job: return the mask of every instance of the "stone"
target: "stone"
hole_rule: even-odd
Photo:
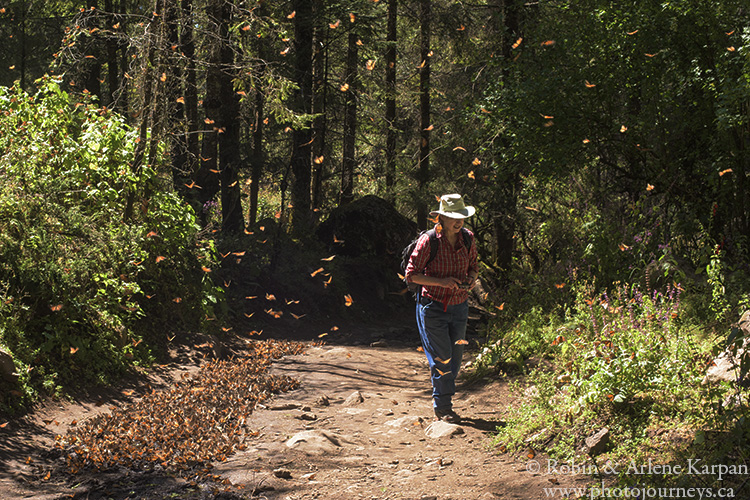
[[[435,439],[440,438],[450,437],[464,433],[464,430],[458,425],[449,423],[442,421],[435,421],[428,426],[425,430],[425,436]]]
[[[343,403],[343,406],[348,407],[355,406],[364,402],[364,398],[360,391],[355,391],[347,397]]]
[[[362,408],[344,408],[340,411],[342,412],[349,415],[358,415],[364,413],[366,410]]]
[[[443,469],[453,464],[453,460],[440,457],[426,461],[425,466],[428,467],[435,466],[440,469]]]
[[[729,351],[724,351],[717,356],[713,361],[702,381],[703,385],[726,381],[732,383],[736,382],[739,376],[739,362]]]
[[[400,418],[395,419],[385,422],[385,425],[399,429],[408,429],[413,428],[419,425],[423,422],[423,418],[418,416],[405,416]]]
[[[585,439],[585,445],[586,453],[592,456],[601,453],[606,447],[609,442],[609,438],[610,434],[608,428],[602,428],[601,430]]]
[[[11,354],[0,348],[0,376],[5,380],[9,382],[13,383],[17,382],[19,375],[16,371],[15,365]]]
[[[372,417],[381,417],[390,416],[394,415],[394,411],[388,408],[378,408],[373,413]]]
[[[342,439],[337,435],[326,431],[318,430],[308,430],[296,434],[286,441],[286,446],[293,449],[297,449],[309,454],[319,455],[333,453],[342,448]]]
[[[331,249],[338,254],[352,256],[375,255],[391,261],[385,263],[387,267],[392,263],[397,266],[400,261],[402,250],[418,232],[417,224],[403,216],[390,202],[373,195],[367,195],[352,202],[335,208],[327,219],[320,224],[316,232],[319,239],[325,244],[331,245]]]
[[[742,357],[747,355],[747,350],[750,344],[750,311],[746,311],[742,316],[736,327],[737,329],[737,343],[742,342],[734,350],[727,348],[716,357],[707,370],[702,382],[703,385],[717,383],[724,381],[734,384],[738,383],[742,385],[747,385],[747,381],[740,380],[740,367]]]
[[[541,431],[525,439],[524,442],[528,444],[529,443],[533,443],[543,437],[548,430],[547,428],[546,428]]]
[[[302,405],[298,403],[279,403],[277,404],[270,405],[266,408],[272,411],[284,411],[289,410],[300,409]]]
[[[539,391],[537,387],[535,386],[531,386],[527,388],[526,388],[524,392],[524,395],[529,398],[535,398],[539,396]]]
[[[743,394],[729,394],[724,400],[722,404],[723,408],[736,409],[742,407],[746,407],[748,402],[748,397]]]
[[[743,331],[746,338],[750,335],[750,310],[744,312],[740,319],[738,323],[738,327]]]
[[[297,419],[305,421],[316,421],[318,417],[317,416],[316,414],[308,412],[304,412],[294,417]]]
[[[291,471],[287,470],[288,469],[278,468],[280,469],[275,469],[273,472],[274,476],[275,476],[282,479],[291,479],[292,477]]]

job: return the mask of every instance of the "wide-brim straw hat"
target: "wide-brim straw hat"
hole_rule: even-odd
[[[475,214],[475,208],[472,206],[466,206],[461,195],[457,194],[450,194],[441,196],[439,209],[430,213],[431,216],[442,215],[452,218],[465,218],[470,217]]]

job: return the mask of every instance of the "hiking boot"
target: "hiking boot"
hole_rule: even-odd
[[[461,421],[461,417],[457,414],[451,409],[441,410],[435,409],[435,414],[438,419],[448,423],[455,424],[459,424]]]

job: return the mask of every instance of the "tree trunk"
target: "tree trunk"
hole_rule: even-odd
[[[510,163],[506,163],[505,168],[506,181],[498,183],[492,200],[493,220],[493,245],[493,260],[501,270],[509,270],[512,264],[514,250],[517,214],[516,206],[518,193],[520,188],[520,178],[517,165]],[[509,78],[510,64],[512,57],[512,44],[521,36],[520,23],[521,5],[520,0],[501,0],[500,4],[502,24],[500,31],[505,34],[502,38],[502,44],[503,64],[502,77],[505,81]]]
[[[28,9],[27,2],[23,1],[20,6],[20,34],[19,38],[20,50],[19,70],[20,74],[20,88],[26,90],[27,79],[26,74],[27,73],[26,66],[27,68],[26,53],[27,24],[26,22],[28,13],[27,10]]]
[[[115,96],[120,86],[121,77],[117,60],[118,43],[115,37],[111,36],[106,39],[106,47],[107,55],[106,59],[107,67],[107,93],[102,96],[102,104],[121,111],[116,106]],[[114,10],[114,6],[112,0],[105,0],[104,5],[107,13],[106,20],[111,30],[116,33],[120,33],[120,28],[113,27],[118,23],[117,14]]]
[[[747,184],[746,179],[748,160],[748,139],[750,136],[750,127],[747,123],[735,126],[732,131],[732,136],[734,144],[736,166],[731,178],[734,182],[734,198],[733,209],[735,221],[734,227],[729,229],[728,232],[734,232],[744,238],[750,237],[750,225],[747,206]],[[750,101],[746,101],[740,104],[740,114],[750,118]],[[746,258],[749,250],[745,249],[745,254],[739,257]],[[738,248],[743,247],[738,244]]]
[[[398,0],[388,0],[387,23],[387,47],[385,59],[386,67],[386,114],[385,119],[386,125],[385,174],[385,198],[391,202],[395,202],[394,186],[395,182],[396,144],[397,133],[396,124],[396,76],[397,52],[396,48],[397,36],[397,12]]]
[[[495,191],[491,206],[493,211],[492,220],[492,230],[493,242],[492,246],[493,260],[502,271],[509,271],[512,263],[515,246],[516,218],[516,210],[517,200],[520,184],[520,177],[517,172],[508,173],[509,179],[501,183],[502,187],[498,187]]]
[[[327,112],[328,66],[327,28],[318,25],[315,30],[315,38],[313,64],[313,113],[317,115],[313,123],[314,140],[312,154],[313,158],[312,191],[312,209],[321,209],[323,200],[322,185],[325,171],[327,151],[326,137],[327,133]],[[317,12],[321,7],[321,1],[317,0],[313,4]]]
[[[420,75],[420,136],[419,161],[417,175],[418,194],[417,211],[417,221],[419,228],[423,230],[427,228],[427,218],[428,214],[426,186],[429,179],[430,129],[431,112],[430,91],[430,58],[431,4],[431,0],[420,0],[420,12],[421,34],[420,40],[421,52]]]
[[[130,56],[127,44],[119,42],[119,65],[123,75],[115,100],[116,104],[115,108],[125,116],[128,117],[132,115],[131,104],[129,96],[130,92],[131,82],[130,78],[124,76],[130,63]],[[123,33],[127,33],[127,28],[128,16],[123,16],[120,22],[120,29]],[[124,13],[125,9],[122,6],[119,10]]]
[[[231,233],[241,233],[244,229],[244,222],[238,178],[238,171],[240,167],[240,140],[239,97],[234,90],[233,80],[235,75],[234,62],[234,53],[229,40],[229,27],[232,21],[232,10],[233,4],[225,1],[221,3],[219,31],[220,55],[221,64],[219,92],[221,103],[219,124],[219,154],[221,177],[222,230]]]
[[[100,20],[98,12],[99,8],[98,2],[94,0],[89,0],[88,4],[89,8],[83,16],[83,26],[91,32],[96,30],[97,35],[93,35],[84,46],[84,58],[82,63],[81,88],[88,91],[92,95],[97,97],[98,102],[102,103],[101,74],[102,65],[101,60],[101,37],[97,34],[100,28],[99,21]]]
[[[171,166],[174,187],[179,192],[184,190],[183,184],[191,173],[187,165],[187,133],[185,116],[184,99],[181,83],[184,77],[181,65],[174,55],[168,66],[171,73],[166,81],[167,87],[165,99],[168,107],[168,114],[173,127],[170,146]],[[181,6],[170,3],[165,14],[168,43],[170,47],[180,47],[179,36],[181,13]],[[177,101],[181,98],[181,102]]]
[[[219,34],[221,30],[221,6],[222,0],[211,0],[206,7],[206,11],[209,22],[208,30],[215,34],[207,42],[205,86],[205,96],[203,100],[203,107],[205,118],[202,128],[201,149],[198,168],[192,181],[197,185],[192,187],[193,203],[204,225],[207,221],[206,203],[212,200],[220,190],[219,142],[218,134],[221,112],[221,46],[222,42]]]
[[[296,234],[308,233],[312,228],[310,187],[311,189],[311,153],[312,131],[308,126],[297,125],[293,131],[291,159],[290,164],[293,176],[291,195],[292,208],[291,225],[292,232]],[[312,57],[313,29],[312,3],[308,0],[294,0],[293,9],[296,13],[294,20],[294,46],[296,58],[294,69],[294,80],[298,87],[292,99],[292,110],[299,114],[307,114],[311,113],[312,93]]]
[[[263,139],[265,114],[264,116],[265,98],[264,91],[260,84],[265,72],[265,63],[261,61],[255,91],[255,121],[252,134],[253,146],[251,165],[251,180],[250,189],[249,212],[248,220],[251,225],[257,221],[258,213],[258,199],[261,179],[263,174],[265,158],[265,154],[263,148]]]
[[[176,190],[190,200],[186,186],[197,170],[198,146],[198,138],[196,78],[194,55],[192,0],[182,0],[179,6],[171,3],[168,9],[167,23],[169,46],[177,48],[171,52],[172,56],[169,68],[172,72],[167,81],[167,95],[166,100],[174,129],[172,133],[171,154],[173,182]]]
[[[155,80],[152,69],[155,62],[157,42],[156,38],[159,33],[163,10],[163,0],[155,0],[152,17],[147,32],[146,60],[143,64],[142,77],[140,81],[143,92],[143,98],[140,111],[138,115],[140,119],[138,139],[135,148],[133,161],[131,165],[131,170],[136,178],[140,175],[146,150],[149,127],[153,118],[151,111],[155,84]],[[126,196],[126,204],[124,218],[128,222],[132,217],[136,193],[130,190]]]
[[[521,36],[520,29],[520,4],[519,0],[501,0],[499,7],[503,24],[499,29],[504,35],[502,38],[502,52],[504,60],[503,77],[507,78],[510,65],[509,63],[512,59],[512,47],[516,40]]]
[[[198,118],[197,78],[195,56],[195,44],[193,27],[194,21],[192,0],[181,0],[181,21],[180,45],[185,62],[184,85],[184,105],[186,121],[186,141],[187,155],[185,169],[191,174],[195,173],[199,166],[199,158],[200,148],[198,131],[200,126]]]
[[[168,20],[170,16],[169,11],[172,10],[170,0],[163,0],[159,11],[161,20],[157,24],[155,32],[155,45],[157,49],[154,61],[154,68],[156,68],[156,77],[152,79],[153,83],[153,105],[148,108],[151,115],[150,122],[150,136],[147,166],[156,170],[160,146],[165,142],[169,142],[172,138],[168,135],[167,107],[172,104],[168,100],[170,93],[167,89],[175,84],[175,79],[166,75],[171,66],[167,53],[162,49],[168,42],[169,31]],[[150,182],[144,186],[142,202],[142,212],[146,215],[153,187]]]
[[[355,149],[356,141],[357,111],[357,88],[358,36],[353,31],[348,34],[348,44],[346,70],[345,85],[348,85],[345,95],[345,109],[343,139],[342,183],[341,188],[340,205],[344,205],[354,200],[354,173],[356,166],[356,153]]]
[[[255,117],[252,136],[253,146],[251,165],[251,180],[250,189],[249,212],[248,220],[250,225],[256,224],[258,214],[258,197],[265,159],[263,147],[264,122],[265,118],[265,97],[263,83],[266,70],[264,47],[266,40],[258,38],[256,46],[257,57],[260,61],[255,80]],[[261,19],[266,16],[265,1],[260,1],[258,15]]]
[[[242,210],[242,202],[237,174],[240,168],[240,113],[239,96],[235,92],[228,66],[224,71],[221,88],[222,103],[221,110],[221,127],[219,131],[219,159],[221,174],[221,208],[222,230],[232,233],[239,234],[246,228]],[[226,46],[224,56],[229,58],[224,60],[231,65],[234,61],[232,47]]]

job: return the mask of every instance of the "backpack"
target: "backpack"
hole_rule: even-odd
[[[423,231],[406,246],[402,252],[401,267],[402,274],[404,273],[413,252],[421,236],[426,233],[429,237],[430,247],[430,253],[427,261],[425,264],[425,268],[430,264],[437,254],[438,247],[437,233],[434,228],[429,230]],[[407,282],[405,276],[402,275],[407,287],[408,291],[412,293],[416,299],[421,293],[421,286],[415,283]],[[465,228],[461,228],[461,234],[463,238],[464,245],[467,249],[471,249],[472,239],[469,233]]]

